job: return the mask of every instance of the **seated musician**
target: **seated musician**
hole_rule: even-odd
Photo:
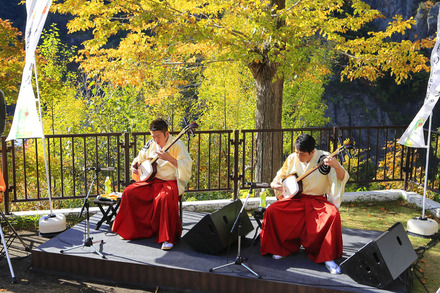
[[[329,271],[333,274],[341,274],[341,269],[333,260],[341,257],[343,247],[340,215],[338,209],[341,203],[345,185],[349,176],[338,160],[332,157],[328,157],[329,153],[315,149],[315,139],[307,134],[302,134],[295,140],[295,152],[289,156],[271,183],[271,187],[275,190],[279,200],[269,206],[265,212],[262,225],[260,250],[262,255],[272,254],[274,259],[279,259],[298,252],[301,246],[310,259],[316,263],[324,263]],[[282,197],[284,189],[282,181],[287,175],[295,173],[300,176],[317,165],[322,159],[325,163],[317,170],[306,177],[301,181],[303,190],[299,195]]]
[[[152,138],[140,151],[132,164],[133,179],[138,181],[126,187],[122,195],[119,211],[113,223],[112,231],[117,233],[124,239],[128,240],[156,236],[155,241],[162,244],[162,250],[172,249],[182,232],[182,225],[179,216],[178,202],[191,176],[192,160],[183,142],[179,140],[171,146],[167,152],[162,152],[174,138],[169,133],[167,123],[161,119],[156,119],[150,124],[149,128]],[[158,156],[157,165],[157,172],[153,179],[150,178],[144,181],[139,181],[139,168],[144,161]]]

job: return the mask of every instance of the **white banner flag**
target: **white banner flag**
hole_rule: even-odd
[[[427,88],[427,92],[424,104],[397,143],[410,147],[421,148],[426,148],[428,147],[425,141],[423,127],[425,123],[428,119],[432,112],[432,111],[438,100],[440,95],[440,56],[439,52],[440,32],[440,11],[439,13],[437,23],[437,40],[431,54],[431,70],[430,77]]]
[[[51,4],[52,0],[27,0],[26,3],[27,16],[26,31],[25,39],[26,43],[26,62],[30,61],[35,63],[35,51],[39,41]]]
[[[40,122],[36,106],[36,101],[32,85],[32,70],[35,65],[35,51],[39,41],[49,10],[52,0],[28,0],[26,3],[27,17],[25,37],[26,55],[21,84],[11,129],[7,138],[9,140],[24,138],[40,138],[44,137],[42,123]]]

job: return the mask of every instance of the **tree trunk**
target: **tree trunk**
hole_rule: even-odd
[[[284,79],[276,76],[278,65],[264,62],[252,62],[249,67],[255,79],[256,83],[257,108],[256,113],[256,129],[261,130],[255,137],[256,152],[255,173],[255,181],[260,182],[271,182],[276,173],[282,164],[282,132],[268,132],[263,130],[277,130],[281,129],[283,89]]]
[[[262,59],[251,62],[249,66],[256,83],[256,95],[257,99],[256,118],[256,129],[260,130],[255,137],[255,141],[256,151],[255,156],[256,160],[255,165],[255,181],[260,182],[271,182],[276,173],[282,165],[282,149],[283,145],[282,138],[282,131],[276,132],[272,130],[280,130],[282,126],[282,107],[283,95],[284,77],[277,76],[279,64],[271,62],[268,55],[270,50],[274,50],[273,44],[267,43],[263,45],[263,49],[255,49],[261,55]],[[286,0],[271,0],[267,10],[273,9],[277,10],[285,8]],[[284,19],[277,19],[277,28],[279,29],[286,25]],[[263,130],[271,130],[269,132]]]

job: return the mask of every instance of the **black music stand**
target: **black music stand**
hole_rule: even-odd
[[[241,215],[247,203],[249,197],[252,192],[253,188],[253,186],[251,185],[244,203],[234,223],[230,232],[231,236],[232,235],[238,223],[238,247],[237,256],[234,262],[229,263],[216,267],[210,269],[209,271],[212,272],[215,270],[233,265],[239,265],[245,268],[259,279],[262,279],[262,277],[242,262],[248,258],[243,258],[241,255],[241,230],[242,224]]]
[[[104,170],[104,168],[100,169],[102,168],[96,167],[98,168],[90,168],[90,169],[95,171],[95,175],[94,176],[88,192],[86,196],[80,213],[78,217],[80,218],[81,217],[84,210],[85,208],[86,212],[86,223],[85,228],[86,232],[85,232],[83,244],[79,245],[76,245],[66,249],[62,250],[60,250],[60,254],[77,248],[89,247],[93,248],[91,249],[104,259],[106,259],[106,257],[92,245],[95,243],[99,243],[104,244],[104,240],[98,241],[92,241],[93,239],[90,235],[90,225],[89,202],[89,196],[94,183],[96,181],[99,171]]]

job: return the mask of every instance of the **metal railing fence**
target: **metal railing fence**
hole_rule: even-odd
[[[236,198],[238,190],[247,188],[246,183],[258,178],[258,164],[268,171],[272,179],[287,156],[294,151],[294,141],[299,134],[308,133],[314,136],[317,141],[317,148],[334,152],[340,142],[350,138],[355,144],[355,149],[351,151],[351,158],[346,157],[343,164],[350,175],[349,183],[362,185],[374,182],[403,182],[406,189],[411,182],[424,185],[426,149],[414,149],[402,146],[396,142],[405,130],[405,126],[382,126],[380,127],[339,127],[266,130],[228,130],[196,131],[194,136],[184,135],[181,139],[187,146],[193,160],[193,175],[187,187],[186,193],[219,191],[232,193]],[[150,138],[147,132],[113,133],[60,135],[49,135],[45,137],[52,200],[81,199],[86,195],[94,175],[90,167],[115,167],[115,172],[101,171],[92,189],[92,197],[103,192],[105,176],[111,176],[114,190],[121,191],[130,183],[131,177],[130,168],[131,162],[141,148]],[[1,143],[1,158],[3,174],[7,188],[4,194],[5,213],[10,213],[10,203],[26,202],[35,205],[48,199],[48,191],[41,139],[25,139],[7,142],[3,135]],[[430,162],[428,171],[429,189],[439,192],[439,132],[431,132]],[[258,134],[260,138],[268,136],[273,152],[281,152],[282,156],[276,161],[273,156],[261,156],[262,151],[257,149],[255,140]],[[270,146],[264,144],[262,148]]]

